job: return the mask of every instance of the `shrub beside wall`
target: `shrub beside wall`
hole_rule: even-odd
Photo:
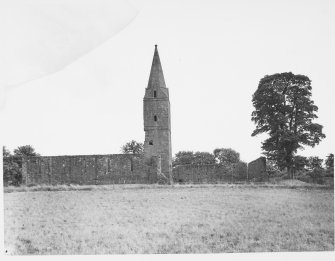
[[[22,157],[10,156],[11,157],[7,157],[3,158],[3,180],[4,186],[17,186],[21,185],[22,181]]]

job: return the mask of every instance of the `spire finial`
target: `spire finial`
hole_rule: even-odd
[[[155,44],[155,49],[157,49],[157,44]]]

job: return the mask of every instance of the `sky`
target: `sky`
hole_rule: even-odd
[[[48,15],[40,19],[35,14],[14,20],[26,24],[31,17],[35,19],[31,26],[45,26],[45,28],[34,30],[34,38],[28,33],[16,39],[16,46],[9,41],[5,52],[12,66],[2,66],[3,76],[13,76],[6,82],[2,83],[2,105],[0,109],[1,125],[1,142],[11,151],[18,146],[30,144],[42,155],[73,155],[121,153],[121,146],[132,139],[143,142],[144,138],[143,121],[143,99],[149,76],[155,45],[157,43],[166,83],[170,93],[172,148],[173,154],[185,150],[212,152],[216,148],[232,148],[240,153],[241,159],[248,162],[261,156],[261,143],[267,136],[250,137],[255,126],[251,119],[253,108],[251,100],[261,78],[274,73],[291,72],[308,76],[312,82],[312,98],[319,109],[317,123],[323,125],[326,137],[318,146],[299,151],[300,155],[325,157],[330,153],[334,153],[334,137],[335,129],[332,115],[334,111],[335,29],[335,1],[300,0],[264,0],[186,1],[132,0],[125,4],[118,1],[109,17],[108,9],[97,6],[93,8],[77,7],[83,9],[83,13],[63,16],[62,27],[46,26],[53,23],[52,16],[62,15],[61,4],[48,7]],[[16,48],[24,48],[30,54],[26,68],[21,63]],[[35,67],[39,69],[28,77],[23,73]],[[48,54],[40,58],[39,50]],[[87,21],[86,14],[94,11]],[[25,76],[24,81],[19,81],[21,75]],[[13,32],[8,22],[9,33]],[[40,5],[41,10],[47,7]]]

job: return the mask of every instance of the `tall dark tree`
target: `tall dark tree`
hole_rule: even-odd
[[[128,142],[124,145],[123,145],[121,149],[122,153],[129,154],[143,154],[144,149],[143,144],[143,143],[133,140],[129,142]]]
[[[253,94],[252,101],[255,109],[252,113],[252,121],[256,124],[256,128],[251,135],[254,136],[263,133],[269,134],[269,138],[262,143],[262,148],[268,159],[275,160],[281,169],[287,168],[288,172],[293,175],[292,169],[293,165],[293,158],[298,149],[302,149],[305,145],[313,147],[318,144],[325,136],[322,131],[323,126],[312,121],[317,118],[316,112],[319,110],[311,98],[312,94],[311,80],[307,76],[301,75],[295,75],[290,72],[266,76],[260,80],[257,91]]]
[[[14,156],[20,156],[18,157],[27,156],[40,156],[40,154],[36,153],[35,149],[30,145],[23,145],[25,146],[20,146],[16,149],[14,149]]]

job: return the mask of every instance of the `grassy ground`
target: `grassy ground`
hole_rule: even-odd
[[[320,187],[307,187],[296,184],[286,184],[287,186],[227,185],[161,186],[119,186],[83,187],[83,191],[78,187],[58,189],[54,191],[33,191],[26,188],[26,192],[18,192],[13,189],[4,194],[5,238],[5,248],[8,254],[107,254],[140,253],[206,253],[229,252],[282,251],[334,251],[334,195],[333,190]]]

